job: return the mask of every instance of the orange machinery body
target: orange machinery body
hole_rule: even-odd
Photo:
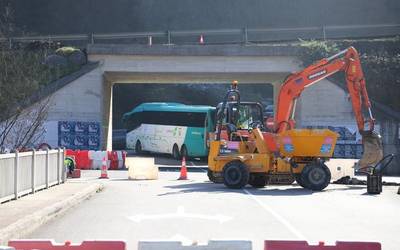
[[[340,71],[344,72],[358,128],[364,139],[365,134],[372,131],[374,127],[374,119],[371,112],[371,106],[368,96],[358,54],[355,48],[351,47],[331,57],[323,59],[301,71],[293,73],[287,77],[279,92],[273,129],[272,133],[262,132],[257,128],[252,130],[248,140],[243,140],[236,142],[218,139],[210,142],[209,161],[209,173],[223,176],[224,168],[229,162],[240,162],[249,168],[250,178],[252,173],[263,173],[267,175],[274,173],[302,174],[303,169],[306,165],[308,172],[316,164],[321,166],[325,160],[331,158],[333,154],[338,134],[327,129],[295,129],[295,123],[294,116],[297,99],[305,88],[327,77]],[[363,109],[368,110],[369,118],[363,118]],[[368,130],[364,127],[368,123]]]

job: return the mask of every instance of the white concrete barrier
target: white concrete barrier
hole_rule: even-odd
[[[138,250],[161,250],[159,249],[168,250],[252,250],[252,245],[251,241],[245,240],[210,240],[207,245],[196,244],[190,245],[184,245],[179,241],[139,241],[138,246]]]
[[[337,158],[335,159],[331,159],[324,163],[327,165],[331,172],[331,181],[335,181],[345,176],[349,176],[353,178],[355,174],[354,166],[356,162],[360,159],[345,159]]]
[[[155,166],[154,158],[131,157],[127,157],[126,160],[125,164],[128,169],[128,178],[130,179],[141,180],[151,180],[158,179],[158,168],[159,167]]]

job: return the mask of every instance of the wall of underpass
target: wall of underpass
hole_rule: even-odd
[[[98,47],[89,48],[89,60],[99,62],[98,67],[71,82],[53,93],[51,105],[46,125],[47,129],[44,141],[55,147],[63,143],[75,143],[84,147],[90,146],[92,149],[111,148],[112,118],[112,87],[114,83],[127,84],[154,84],[173,83],[178,84],[217,83],[229,83],[233,80],[238,80],[241,84],[254,83],[273,85],[275,98],[281,83],[287,74],[300,69],[300,64],[295,56],[290,55],[287,51],[293,52],[292,47],[284,53],[285,49],[279,48],[275,50],[268,48],[245,48],[248,46],[225,46],[220,49],[211,46],[197,46],[195,50],[179,47],[175,52],[173,47],[161,48],[155,48],[147,55],[135,46],[113,45],[107,50],[107,46],[102,45]],[[296,119],[299,127],[330,127],[341,135],[336,154],[343,157],[352,158],[360,155],[362,150],[348,94],[342,89],[327,79],[304,90],[296,109]],[[395,145],[391,147],[387,147],[390,152],[397,149]],[[393,173],[397,173],[398,169],[394,169]],[[393,133],[386,133],[390,137]],[[146,48],[147,52],[152,49]]]

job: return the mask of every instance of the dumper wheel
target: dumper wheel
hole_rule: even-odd
[[[265,187],[266,183],[267,183],[267,179],[266,175],[262,174],[253,174],[250,176],[249,183],[250,185],[255,188],[261,188]]]
[[[303,170],[301,174],[301,179],[303,179],[303,183],[306,187],[306,188],[310,189],[314,191],[320,191],[327,187],[329,185],[331,178],[331,174],[329,169],[326,165],[321,162],[314,162],[306,165]]]
[[[309,189],[308,187],[308,183],[304,180],[303,179],[301,174],[294,174],[295,179],[298,185],[299,185],[304,188]]]
[[[223,169],[223,177],[224,185],[230,188],[234,189],[238,189],[242,188],[248,183],[250,174],[248,169],[246,165],[243,163],[239,161],[231,161],[226,164]]]
[[[213,175],[213,173],[209,168],[207,171],[207,175],[210,181],[215,183],[215,179]]]
[[[218,175],[216,177],[215,172],[211,171],[213,170],[208,169],[207,171],[207,175],[210,181],[214,183],[223,183],[223,179],[222,176]]]

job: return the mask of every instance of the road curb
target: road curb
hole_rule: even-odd
[[[14,223],[0,230],[0,245],[7,245],[10,239],[21,238],[25,237],[41,226],[45,224],[54,218],[63,214],[73,207],[77,205],[94,194],[100,191],[104,188],[104,185],[100,183],[93,183],[93,184],[72,196],[62,201],[58,202],[32,214],[26,216],[20,219]]]

